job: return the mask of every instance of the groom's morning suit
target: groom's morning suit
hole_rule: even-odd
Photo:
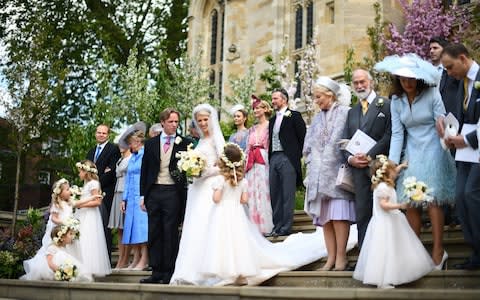
[[[347,120],[344,131],[343,138],[350,140],[358,128],[377,142],[373,148],[366,154],[374,160],[378,154],[384,154],[388,156],[391,136],[391,125],[390,102],[388,99],[377,96],[373,90],[367,98],[369,100],[368,109],[364,115],[362,111],[361,99],[348,113]],[[356,219],[358,231],[358,247],[361,248],[368,224],[372,216],[373,200],[373,193],[371,189],[371,177],[369,167],[361,168],[351,167],[355,189],[355,201]],[[345,151],[347,157],[351,154]]]
[[[457,186],[456,199],[457,213],[462,225],[465,241],[473,247],[473,254],[471,258],[471,263],[478,267],[480,266],[480,163],[475,163],[457,161]],[[476,74],[472,76],[474,80],[469,87],[469,93],[470,95],[466,111],[463,107],[464,91],[463,85],[464,79],[460,81],[457,97],[457,114],[456,116],[460,123],[460,129],[466,124],[477,124],[480,116],[480,90],[474,87],[474,82],[480,82],[480,72],[478,65],[474,63],[471,67],[472,70],[476,70]],[[478,138],[475,130],[469,133],[464,137],[472,148],[478,151]]]
[[[168,283],[173,272],[178,249],[179,239],[178,227],[183,218],[183,214],[187,193],[186,177],[177,168],[178,159],[175,154],[186,150],[190,140],[178,135],[168,137],[163,131],[161,134],[145,142],[140,181],[140,195],[144,197],[144,202],[148,215],[148,238],[149,264],[152,268],[152,278],[163,283]],[[165,151],[165,143],[169,143],[169,149]]]
[[[112,236],[111,231],[108,227],[108,223],[113,199],[116,180],[116,163],[120,157],[120,152],[118,146],[109,142],[104,143],[106,144],[96,146],[88,151],[86,158],[94,162],[97,168],[101,189],[105,194],[99,207],[102,219],[109,257],[111,257],[112,247]],[[100,146],[101,148],[100,152],[97,155],[97,148]]]
[[[271,118],[269,124],[269,154],[270,170],[269,174],[270,184],[270,192],[273,215],[273,221],[274,227],[272,231],[280,235],[285,235],[290,233],[292,227],[296,187],[302,185],[302,179],[301,160],[304,141],[306,130],[306,125],[300,113],[287,108],[285,111],[281,112],[282,116],[278,115],[282,119],[278,131],[274,127],[277,117],[277,114]]]

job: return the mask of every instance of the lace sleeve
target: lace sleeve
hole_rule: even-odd
[[[45,256],[50,255],[54,255],[56,254],[58,250],[57,246],[56,246],[52,244],[48,246],[46,251]]]
[[[244,193],[248,192],[248,183],[247,179],[244,178],[240,183],[240,185],[242,193],[246,192]]]
[[[223,176],[217,176],[213,182],[212,181],[212,185],[211,185],[214,190],[218,190],[223,189],[223,187],[225,182],[225,178],[224,180]]]
[[[380,183],[375,189],[376,202],[383,198],[387,199],[389,201],[391,200],[392,194],[392,190],[384,183]]]

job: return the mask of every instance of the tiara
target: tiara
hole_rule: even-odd
[[[79,162],[78,162],[74,165],[79,169],[81,169],[87,172],[94,173],[92,174],[96,174],[98,173],[98,169],[97,171],[96,167],[91,167],[83,163]]]
[[[387,169],[388,163],[388,159],[386,155],[381,154],[376,156],[376,159],[380,161],[381,164],[382,162],[382,166],[376,170],[375,174],[371,176],[371,182],[374,184],[378,184],[383,177]]]

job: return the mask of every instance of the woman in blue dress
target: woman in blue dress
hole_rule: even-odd
[[[228,142],[235,143],[240,146],[243,151],[247,151],[246,150],[248,135],[248,130],[246,127],[246,123],[248,118],[248,114],[243,105],[238,104],[233,106],[230,112],[231,112],[236,130],[230,137]]]
[[[445,110],[440,93],[435,85],[438,81],[438,73],[434,67],[414,54],[407,54],[402,57],[392,56],[386,58],[374,67],[380,71],[387,71],[394,75],[393,92],[391,104],[392,132],[390,147],[389,158],[397,164],[404,161],[408,162],[408,168],[402,173],[397,181],[397,191],[400,203],[409,201],[404,192],[403,181],[406,177],[414,176],[417,180],[425,182],[432,192],[433,200],[426,205],[432,226],[433,246],[432,257],[437,269],[442,269],[448,256],[443,246],[443,234],[444,218],[442,205],[453,203],[454,199],[456,171],[454,161],[449,151],[445,151],[441,146],[435,127],[436,118],[445,114]],[[419,237],[420,234],[422,209],[411,204],[406,213],[409,223]]]
[[[125,179],[124,193],[121,208],[125,214],[123,236],[122,244],[129,245],[133,249],[134,255],[133,262],[130,264],[129,269],[138,270],[142,270],[148,265],[148,253],[147,249],[148,235],[148,217],[146,212],[141,209],[140,204],[140,179],[142,160],[144,152],[143,144],[145,135],[144,131],[140,130],[135,130],[126,138],[132,154],[128,163],[127,171]]]

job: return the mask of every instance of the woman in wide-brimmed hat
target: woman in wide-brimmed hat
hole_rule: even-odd
[[[437,269],[442,269],[448,256],[443,246],[443,233],[444,217],[441,205],[453,203],[454,199],[456,170],[453,159],[448,151],[442,149],[435,127],[436,118],[445,114],[445,110],[440,93],[435,86],[439,81],[439,75],[436,68],[428,62],[423,60],[414,54],[407,54],[402,56],[389,56],[374,66],[377,71],[383,71],[391,73],[394,77],[391,107],[392,129],[389,158],[396,163],[408,161],[408,168],[401,173],[397,181],[397,192],[399,196],[399,202],[411,202],[404,191],[403,179],[413,176],[418,180],[425,182],[432,192],[433,201],[421,204],[426,205],[432,226],[433,244],[432,257]],[[421,228],[421,215],[422,211],[419,205],[412,204],[407,210],[407,219],[418,236]]]

